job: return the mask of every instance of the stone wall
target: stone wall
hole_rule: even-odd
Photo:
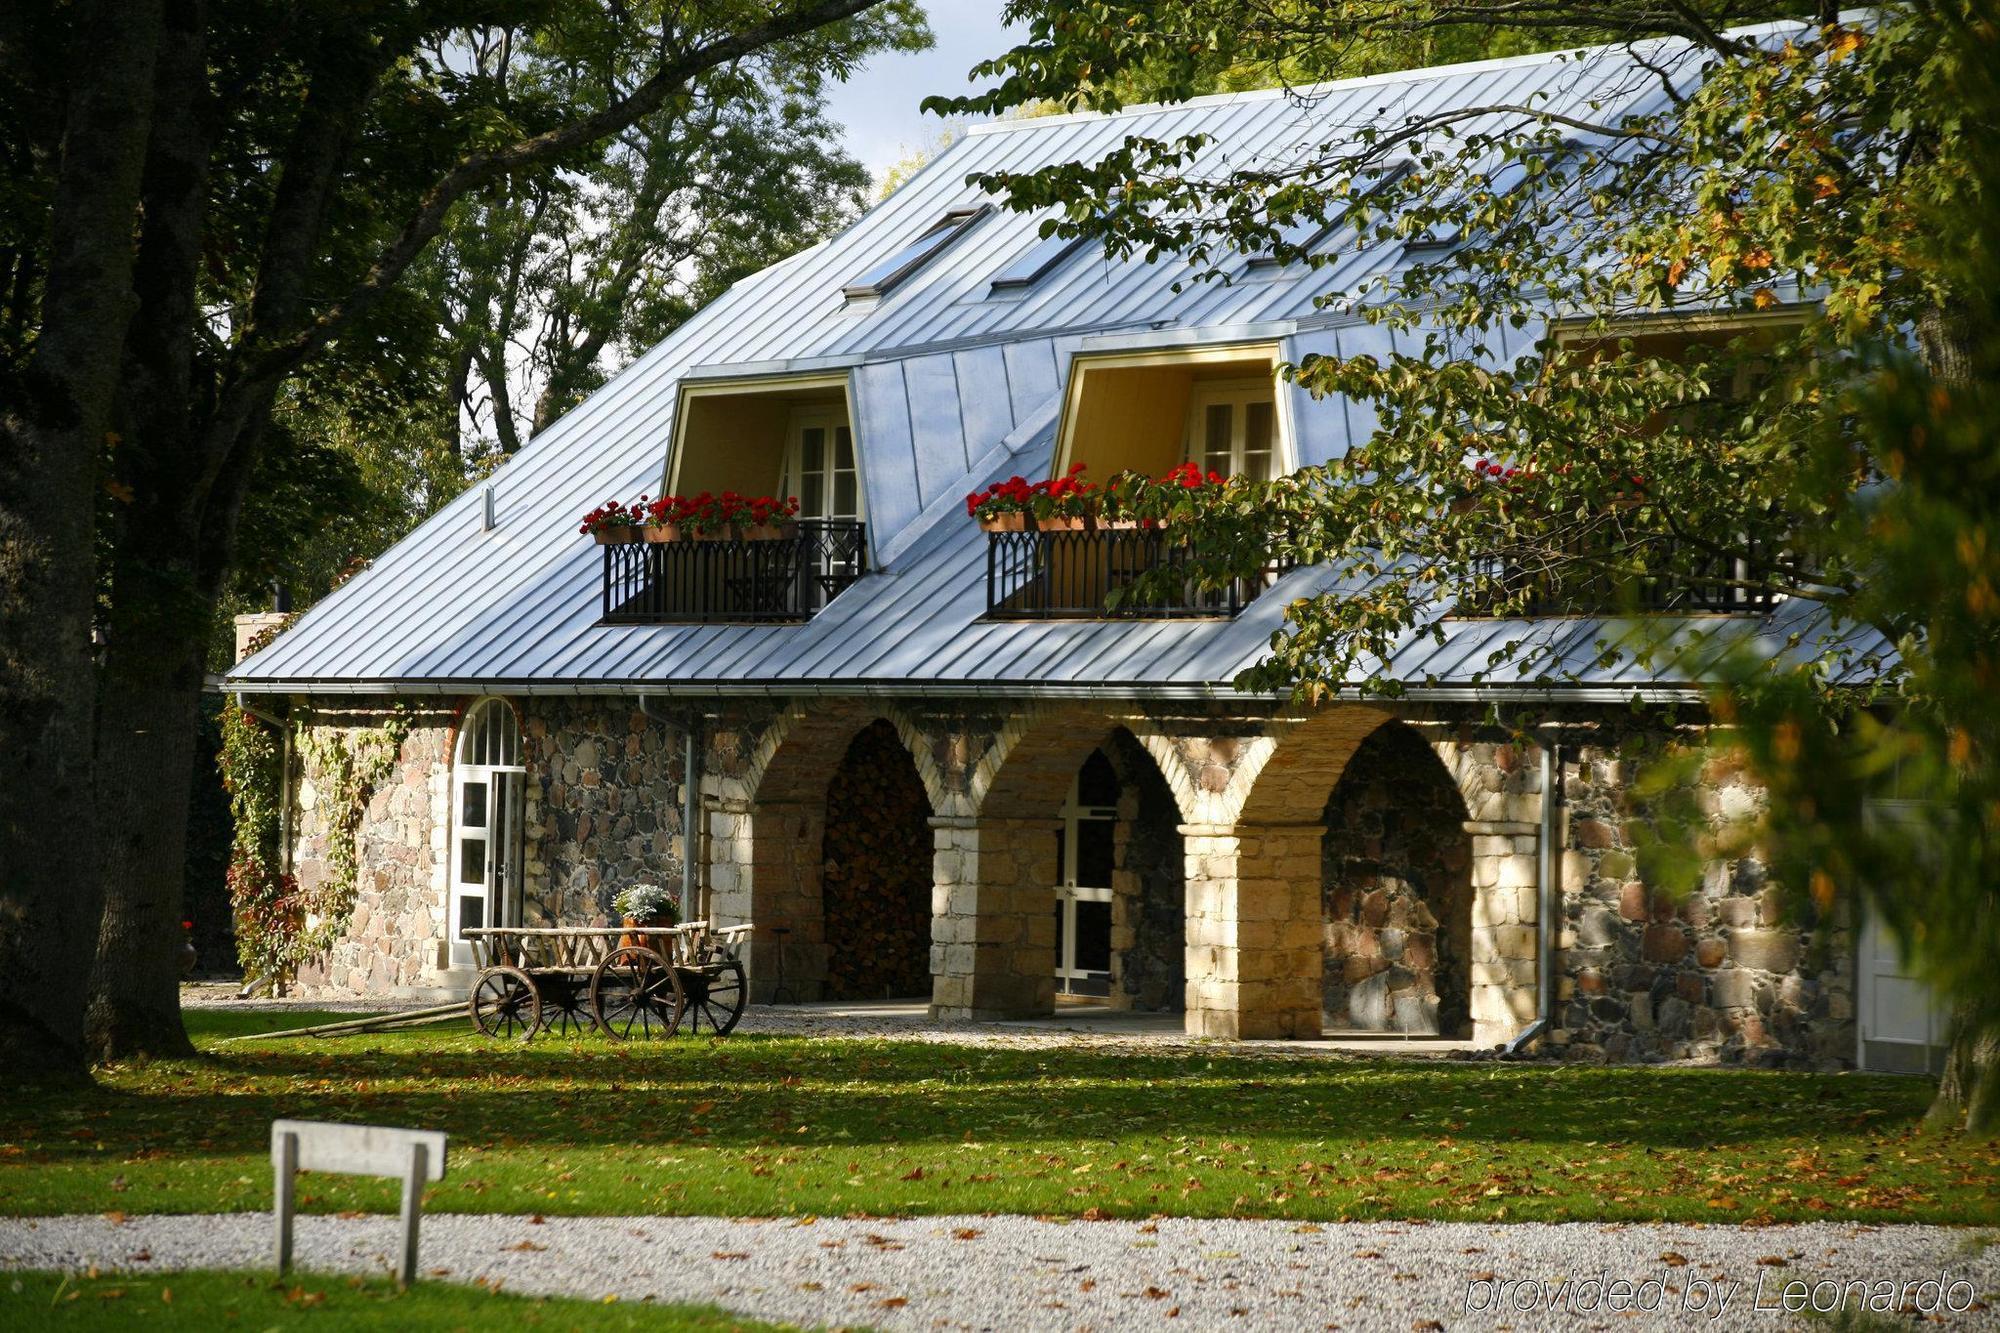
[[[1853,1061],[1853,937],[1837,920],[1785,918],[1785,899],[1755,855],[1710,862],[1696,884],[1648,885],[1641,878],[1637,850],[1646,836],[1645,813],[1632,796],[1631,785],[1643,766],[1660,752],[1661,736],[1610,729],[1611,734],[1577,750],[1564,764],[1570,819],[1564,859],[1563,997],[1556,1040],[1574,1058],[1623,1060],[1690,1059],[1770,1065],[1834,1067]],[[1737,818],[1758,808],[1763,794],[1738,763],[1722,758],[1704,767],[1693,795],[1698,811],[1713,818]]]
[[[526,924],[588,924],[612,920],[611,898],[633,882],[652,882],[679,889],[682,872],[683,733],[642,713],[629,698],[536,698],[524,701],[523,763],[527,771],[524,826],[524,892]]]
[[[1324,1020],[1329,1028],[1457,1036],[1470,1035],[1469,959],[1471,923],[1471,857],[1465,803],[1455,782],[1420,734],[1408,726],[1392,722],[1377,730],[1357,749],[1326,807],[1327,838],[1323,846]]]
[[[424,988],[432,982],[445,929],[442,889],[448,848],[452,711],[417,710],[406,713],[409,728],[390,776],[370,793],[358,835],[354,907],[342,935],[322,959],[299,969],[298,986],[304,992],[348,995]],[[292,870],[304,891],[322,890],[333,873],[329,852],[333,779],[318,769],[308,746],[295,750],[290,816]],[[351,711],[322,711],[309,715],[314,727],[352,737],[381,726],[386,713],[359,705]]]
[[[1152,1012],[1175,1011],[1183,1008],[1185,981],[1185,896],[1183,882],[1185,853],[1172,794],[1153,762],[1128,734],[1120,733],[1105,746],[1121,782],[1113,890],[1111,1007]]]

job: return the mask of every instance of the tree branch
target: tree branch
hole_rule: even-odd
[[[354,289],[295,336],[265,348],[245,362],[243,373],[247,379],[275,379],[283,376],[357,320],[383,296],[438,233],[450,208],[468,193],[500,179],[554,161],[566,153],[616,133],[659,107],[670,93],[704,71],[747,57],[773,44],[854,16],[883,0],[817,0],[789,14],[775,15],[764,23],[673,56],[662,33],[663,65],[631,94],[587,116],[496,150],[470,154],[430,188],[396,238],[386,246]]]

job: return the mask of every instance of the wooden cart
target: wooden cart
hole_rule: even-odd
[[[475,1027],[490,1038],[528,1040],[546,1031],[568,1036],[596,1029],[617,1040],[671,1036],[685,1023],[690,1034],[727,1035],[737,1024],[747,1001],[747,982],[737,949],[753,928],[747,925],[716,928],[700,922],[671,927],[494,927],[464,931],[479,967],[468,1008]]]

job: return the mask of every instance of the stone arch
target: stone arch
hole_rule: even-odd
[[[1322,885],[1324,1023],[1328,1028],[1456,1037],[1468,1036],[1471,1014],[1472,851],[1465,798],[1458,779],[1424,735],[1400,720],[1391,720],[1372,731],[1353,752],[1325,804]]]
[[[1129,775],[1147,774],[1154,801],[1169,807],[1168,821],[1183,817],[1172,766],[1161,767],[1168,748],[1146,719],[1082,705],[1055,705],[1009,714],[994,725],[966,769],[965,813],[936,819],[934,1009],[941,1017],[964,1018],[1047,1014],[1054,1007],[1059,844],[1065,801],[1080,770],[1095,750],[1116,748]]]
[[[880,722],[892,729],[924,790],[930,812],[937,809],[943,790],[929,740],[900,709],[857,697],[785,707],[750,739],[739,764],[704,783],[708,797],[710,914],[720,923],[749,922],[758,927],[745,951],[753,997],[768,1002],[782,985],[787,999],[818,999],[824,992],[828,969],[824,884],[828,785],[838,772],[857,736]]]
[[[1316,823],[1353,753],[1372,732],[1392,718],[1386,711],[1364,706],[1338,705],[1307,714],[1274,719],[1263,736],[1247,741],[1222,801],[1231,823],[1259,825],[1282,825]]]

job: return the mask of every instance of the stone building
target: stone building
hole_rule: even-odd
[[[1755,858],[1714,862],[1692,883],[1647,883],[1635,779],[1663,748],[1701,738],[1696,652],[1620,653],[1620,644],[1782,640],[1818,632],[1811,608],[1664,588],[1648,616],[1577,605],[1541,620],[1498,621],[1449,604],[1381,670],[1411,684],[1393,703],[1358,692],[1312,710],[1233,689],[1297,598],[1363,592],[1336,569],[1300,569],[1167,605],[1114,605],[1109,590],[1174,553],[1158,532],[981,532],[963,497],[1006,476],[1202,467],[1267,476],[1336,459],[1372,429],[1362,405],[1305,396],[1280,371],[1306,354],[1392,351],[1390,332],[1314,298],[1391,273],[1415,257],[1394,243],[1360,249],[1336,271],[1245,256],[1239,283],[1177,287],[1174,263],[1105,259],[978,195],[968,174],[1092,156],[1123,133],[1209,132],[1243,155],[1284,153],[1308,117],[1344,125],[1425,99],[1481,105],[1500,80],[1519,98],[1634,100],[1657,94],[1609,51],[1585,62],[1530,57],[1330,84],[1311,104],[1254,92],[1166,108],[980,125],[840,237],[737,284],[457,501],[243,662],[221,684],[313,737],[399,718],[400,754],[370,793],[354,840],[355,907],[304,983],[341,992],[464,992],[474,925],[605,922],[615,890],[640,879],[685,886],[690,917],[755,924],[746,959],[757,996],[923,994],[941,1019],[1037,1015],[1069,1002],[1183,1014],[1187,1032],[1222,1038],[1316,1038],[1328,1030],[1537,1042],[1588,1059],[1698,1058],[1819,1066],[1908,1045],[1907,1013],[1862,1009],[1898,979],[1863,922],[1797,919]],[[600,545],[578,531],[579,516],[607,498],[723,490],[798,496],[803,524],[780,539]],[[345,850],[321,807],[311,745],[292,754],[288,855],[302,883],[333,873]],[[1717,818],[1754,811],[1761,795],[1742,771],[1717,761],[1695,795]],[[1536,668],[1491,664],[1494,646],[1525,638],[1545,650]]]

